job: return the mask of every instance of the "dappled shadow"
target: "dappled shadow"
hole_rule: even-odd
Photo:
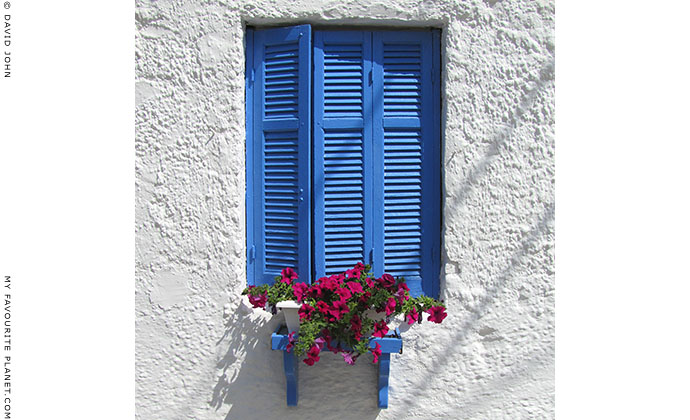
[[[478,303],[472,307],[467,317],[453,329],[457,331],[438,345],[446,350],[439,353],[430,369],[416,382],[407,386],[411,393],[406,397],[414,406],[416,401],[427,401],[426,394],[430,381],[442,374],[451,358],[457,357],[456,347],[466,345],[469,335],[475,332],[482,317],[486,315],[496,303],[502,290],[514,280],[519,267],[527,262],[538,251],[534,250],[540,242],[554,234],[555,203],[551,202],[543,203],[544,209],[541,215],[532,228],[519,239],[519,247],[511,254],[506,256],[507,265],[495,276],[486,280],[487,287]],[[532,81],[532,86],[524,96],[514,111],[511,119],[511,123],[495,134],[494,139],[482,158],[469,172],[464,182],[457,190],[445,191],[445,199],[444,208],[457,212],[464,206],[470,193],[480,184],[480,180],[485,176],[489,167],[504,149],[526,114],[535,103],[541,91],[553,83],[555,62],[552,58],[542,67],[537,80]],[[491,379],[494,388],[501,388],[500,384],[504,382],[504,388],[519,381],[519,376],[530,377],[530,369],[544,368],[543,364],[529,362],[527,365],[514,367],[508,375]],[[531,354],[528,360],[537,360],[542,361],[554,356],[537,352]],[[445,160],[445,171],[456,157],[455,152]],[[451,262],[446,253],[444,261]],[[445,290],[445,284],[441,284],[441,290]],[[447,214],[446,221],[451,217]]]
[[[513,277],[515,270],[531,256],[531,251],[544,236],[553,234],[554,204],[550,203],[536,225],[522,238],[519,249],[508,258],[509,263],[494,280],[491,287],[486,289],[485,295],[473,309],[469,316],[459,325],[455,327],[456,333],[438,345],[446,349],[435,357],[434,363],[418,383],[410,387],[413,397],[410,401],[425,401],[422,396],[427,388],[426,384],[433,378],[437,377],[445,370],[450,358],[456,357],[458,352],[453,349],[466,344],[469,335],[475,331],[479,320],[488,313],[498,298],[499,293]]]
[[[553,82],[555,67],[555,60],[552,58],[544,65],[540,71],[538,79],[532,82],[532,86],[524,96],[513,112],[510,123],[494,135],[495,140],[490,145],[481,161],[470,171],[460,189],[456,191],[452,191],[452,202],[447,202],[445,207],[457,209],[464,204],[467,196],[477,184],[477,182],[486,172],[488,167],[511,137],[515,129],[518,127],[524,116],[534,104],[540,92],[549,84]],[[454,151],[445,161],[444,169],[446,170],[457,155]]]

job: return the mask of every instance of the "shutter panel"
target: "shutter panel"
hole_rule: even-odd
[[[252,99],[252,111],[248,113],[248,141],[247,145],[248,179],[247,215],[248,219],[248,285],[271,284],[284,267],[295,268],[302,281],[309,281],[311,264],[310,251],[310,180],[311,36],[309,24],[285,28],[256,30],[248,38],[248,42],[253,42],[252,56],[253,62],[248,92]]]
[[[373,108],[374,130],[374,194],[383,200],[376,200],[374,230],[375,254],[376,268],[376,276],[386,272],[406,279],[413,295],[438,296],[440,232],[440,148],[439,133],[440,119],[438,89],[439,77],[438,52],[431,39],[438,37],[430,32],[382,32],[373,33],[373,52],[374,56],[373,85],[375,102]]]
[[[372,245],[372,212],[373,208],[372,179],[373,161],[372,156],[371,91],[370,81],[371,61],[371,32],[353,31],[316,31],[314,37],[314,195],[314,253],[316,278],[340,272],[360,262],[369,262]]]

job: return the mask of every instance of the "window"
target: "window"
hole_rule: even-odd
[[[248,284],[270,283],[283,267],[292,266],[305,281],[343,271],[360,261],[372,264],[377,277],[385,272],[405,277],[413,295],[438,296],[440,263],[440,37],[439,30],[313,30],[309,24],[283,28],[247,29],[247,213]]]

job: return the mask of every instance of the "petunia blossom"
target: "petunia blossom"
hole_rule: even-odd
[[[379,343],[375,343],[375,349],[372,349],[371,351],[373,355],[373,363],[378,363],[380,357],[382,353],[380,344]]]
[[[249,301],[255,309],[256,308],[264,308],[267,302],[267,294],[265,291],[263,294],[256,296],[252,296],[250,293],[248,296]]]
[[[310,305],[305,303],[301,307],[298,311],[299,316],[300,318],[300,322],[304,321],[308,321],[312,319],[311,318],[315,310],[315,308]]]
[[[426,312],[430,314],[428,318],[429,321],[436,323],[441,323],[443,320],[447,315],[445,307],[441,306],[434,306],[429,309]]]
[[[348,365],[353,365],[355,364],[355,360],[352,355],[352,354],[344,351],[342,355],[344,360]]]
[[[340,296],[341,300],[345,300],[349,299],[352,295],[352,293],[349,288],[345,287],[339,287],[336,291],[336,293]]]
[[[315,343],[308,351],[307,353],[308,357],[302,361],[308,365],[312,367],[315,362],[318,362],[320,359],[319,355],[320,351],[320,348]]]
[[[388,300],[385,307],[386,315],[389,316],[395,312],[396,302],[395,298],[392,297],[388,299]]]
[[[288,267],[287,267],[282,270],[281,275],[282,276],[281,281],[288,284],[293,282],[293,281],[298,279],[298,275],[297,274],[292,268]]]
[[[349,269],[345,271],[345,278],[350,279],[357,279],[360,277],[362,269],[361,271],[356,265],[353,269]]]
[[[303,283],[296,283],[292,285],[293,292],[295,295],[297,301],[300,302],[302,301],[309,287],[307,284]]]
[[[319,337],[314,340],[314,342],[318,347],[320,352],[321,349],[322,350],[326,342],[326,341],[323,337]]]
[[[319,312],[324,314],[328,314],[330,313],[330,309],[329,305],[326,302],[322,301],[318,301],[317,304],[317,308]]]
[[[398,284],[398,290],[395,294],[395,295],[398,299],[398,301],[401,306],[403,305],[405,301],[409,300],[409,295],[407,294],[409,291],[409,287],[403,282],[402,282]]]
[[[395,279],[390,274],[384,273],[378,281],[384,288],[388,289],[395,285]]]
[[[286,347],[286,351],[289,352],[291,351],[294,346],[294,344],[297,340],[295,331],[293,331],[288,334],[288,343]]]
[[[371,279],[373,278],[367,277],[365,280],[366,283],[368,287],[372,289],[375,288],[375,282]]]
[[[383,338],[387,333],[388,333],[389,329],[385,321],[378,321],[374,326],[374,332],[371,336]]]
[[[308,293],[311,297],[316,298],[318,299],[323,297],[324,295],[324,289],[322,280],[327,279],[326,277],[322,277],[313,285],[309,288]]]
[[[417,311],[416,307],[413,307],[411,311],[406,314],[406,317],[408,325],[411,325],[419,320],[419,315]]]
[[[348,313],[350,312],[349,308],[344,300],[340,300],[333,302],[333,304],[331,310],[330,308],[330,313],[336,320],[340,320],[344,314]]]
[[[351,282],[347,282],[346,285],[350,290],[353,293],[363,293],[364,290],[363,289],[361,284],[353,281],[349,281]]]

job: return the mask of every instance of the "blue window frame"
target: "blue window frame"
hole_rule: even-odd
[[[248,284],[269,283],[286,265],[295,268],[303,281],[343,271],[360,261],[372,264],[377,277],[385,272],[405,277],[413,295],[425,294],[436,297],[439,293],[440,249],[440,35],[438,30],[387,30],[373,31],[313,30],[309,24],[284,28],[247,29],[247,206]]]

